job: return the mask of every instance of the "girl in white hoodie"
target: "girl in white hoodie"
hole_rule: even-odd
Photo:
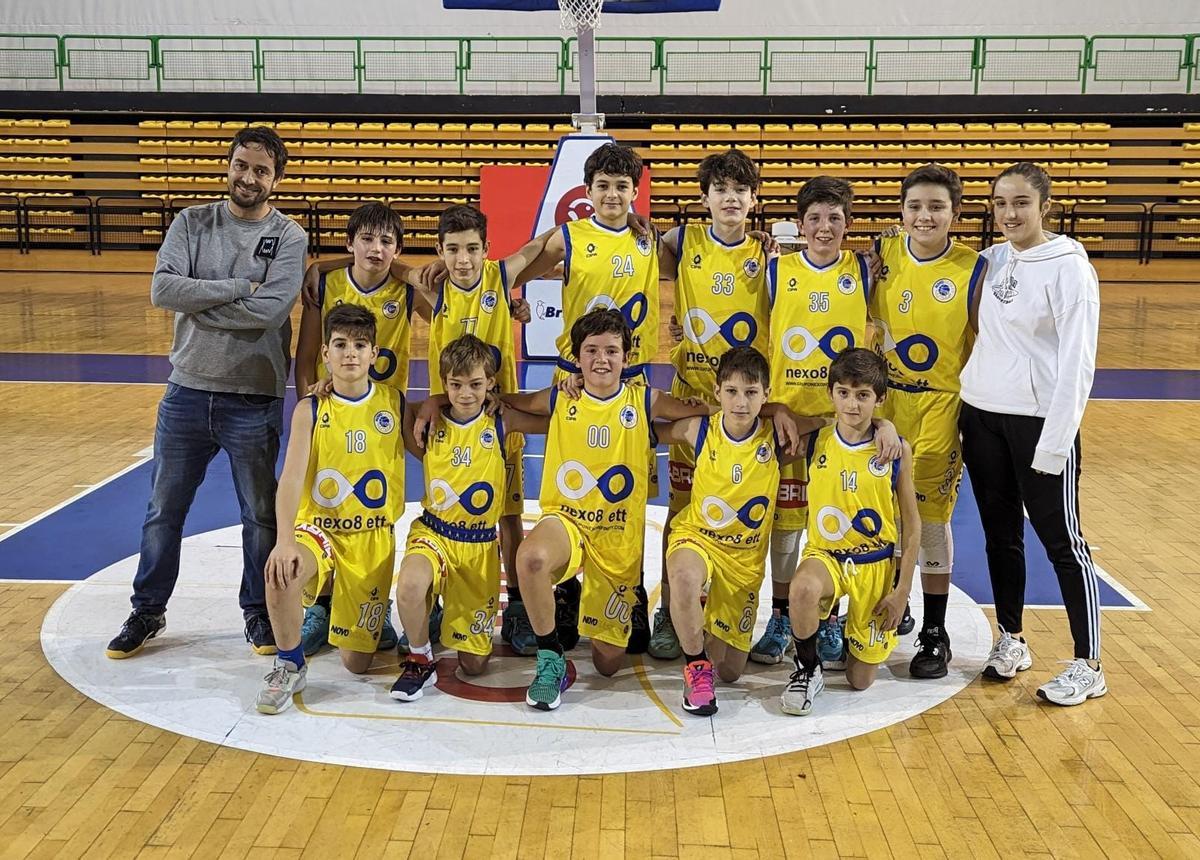
[[[1097,574],[1079,521],[1080,425],[1094,376],[1099,309],[1098,278],[1081,245],[1068,237],[1044,232],[1042,222],[1050,203],[1050,177],[1033,163],[1019,163],[1002,172],[993,185],[993,217],[1008,241],[982,251],[989,268],[981,294],[976,344],[961,376],[963,454],[985,533],[987,560],[1001,635],[984,668],[985,677],[1007,681],[1032,665],[1029,648],[1021,636],[1025,586],[1023,506],[1057,574],[1076,650],[1065,671],[1037,689],[1039,698],[1061,705],[1075,705],[1108,692],[1100,663],[1100,624]]]

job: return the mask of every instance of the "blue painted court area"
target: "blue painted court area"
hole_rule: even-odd
[[[130,469],[28,526],[0,537],[0,562],[3,578],[35,580],[82,580],[113,562],[137,553],[149,491],[150,465],[147,461]],[[163,384],[170,366],[162,356],[74,355],[0,353],[0,380],[33,382]],[[1200,371],[1111,371],[1100,370],[1093,396],[1117,399],[1200,399]],[[983,535],[966,477],[953,522],[955,541],[955,583],[981,604],[993,602],[986,572]],[[227,459],[221,453],[213,461],[189,515],[184,533],[191,536],[238,523],[238,511]],[[1027,599],[1028,605],[1062,605],[1056,579],[1031,528],[1026,524],[1029,572]],[[536,436],[527,440],[524,490],[528,499],[538,496],[544,439]],[[548,363],[524,363],[519,374],[522,388],[535,389],[548,385],[554,368]],[[420,465],[409,456],[406,474],[406,498],[418,501],[422,493]],[[412,397],[422,398],[429,382],[425,362],[412,362]],[[1133,603],[1106,582],[1101,582],[1101,601],[1105,607],[1129,607]],[[654,385],[669,388],[671,368],[655,365],[651,374]],[[665,451],[659,451],[660,486],[665,488]],[[651,503],[665,506],[665,490]],[[294,398],[290,390],[285,414],[289,414]]]

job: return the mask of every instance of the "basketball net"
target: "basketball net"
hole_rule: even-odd
[[[560,22],[563,29],[578,36],[578,51],[580,98],[580,112],[572,114],[572,125],[583,134],[594,134],[604,127],[604,115],[598,112],[596,96],[595,45],[594,32],[600,24],[603,0],[559,0]]]

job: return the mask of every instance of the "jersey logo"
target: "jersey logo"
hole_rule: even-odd
[[[701,268],[702,264],[702,258],[701,254],[697,253],[692,259],[691,267],[695,269]]]
[[[632,406],[628,405],[623,407],[619,414],[620,423],[627,429],[631,429],[637,425],[637,412]]]
[[[638,251],[644,256],[650,256],[652,249],[651,242],[649,236],[638,236],[635,242]]]
[[[254,255],[257,258],[274,259],[277,253],[280,239],[277,235],[276,236],[261,237],[258,242]]]
[[[479,439],[482,446],[486,448],[491,448],[495,442],[495,433],[489,428],[482,430]]]
[[[320,428],[327,429],[330,425],[330,416],[329,412],[322,412],[320,419]]]
[[[868,471],[873,475],[877,477],[885,477],[889,473],[891,464],[889,462],[881,460],[876,457],[872,457],[868,462]]]
[[[374,425],[377,431],[383,434],[389,434],[395,427],[395,418],[390,412],[384,411],[380,411],[375,414],[374,419]]]
[[[1009,304],[1016,298],[1019,293],[1019,286],[1017,280],[1011,274],[1008,277],[992,286],[992,291],[998,301],[1004,304]]]
[[[957,292],[957,288],[953,281],[943,278],[935,282],[932,287],[932,293],[934,298],[938,301],[943,303],[951,301],[955,296]]]
[[[789,292],[797,290],[797,279],[793,277],[788,280],[787,285],[787,289]]]
[[[394,319],[399,315],[400,309],[399,303],[394,300],[387,300],[382,307],[382,312],[385,318],[390,319]]]
[[[743,264],[743,269],[746,275],[751,278],[757,277],[761,269],[760,265],[757,259],[753,258],[747,258]]]
[[[491,313],[496,308],[497,302],[497,293],[493,290],[488,290],[482,294],[480,302],[482,309],[486,312]]]
[[[854,293],[857,287],[856,280],[853,276],[847,273],[840,276],[837,281],[837,287],[840,292],[845,295],[850,295]]]
[[[756,452],[756,460],[761,463],[767,463],[771,458],[771,451],[769,446],[764,442],[759,444],[759,446]]]
[[[593,243],[588,243],[585,250],[588,257],[594,257],[596,253],[596,245]]]

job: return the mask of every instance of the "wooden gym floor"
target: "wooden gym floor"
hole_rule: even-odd
[[[140,724],[93,703],[57,677],[43,657],[38,637],[42,619],[66,584],[0,581],[0,648],[0,855],[6,857],[217,856],[610,857],[1200,857],[1200,654],[1192,649],[1200,623],[1200,432],[1200,401],[1095,400],[1084,420],[1083,524],[1098,561],[1153,610],[1104,612],[1104,655],[1110,695],[1073,710],[1038,706],[1032,693],[1071,649],[1063,610],[1038,610],[1025,616],[1036,667],[1009,685],[975,683],[943,705],[883,731],[790,755],[696,769],[582,777],[467,777],[393,773],[305,763],[218,747]],[[0,482],[0,534],[128,466],[151,442],[159,385],[0,383],[0,434],[7,446]],[[171,344],[170,318],[147,301],[152,254],[0,253],[0,352],[165,354]],[[1159,261],[1148,267],[1101,260],[1102,308],[1099,367],[1200,370],[1200,282],[1193,262]]]

